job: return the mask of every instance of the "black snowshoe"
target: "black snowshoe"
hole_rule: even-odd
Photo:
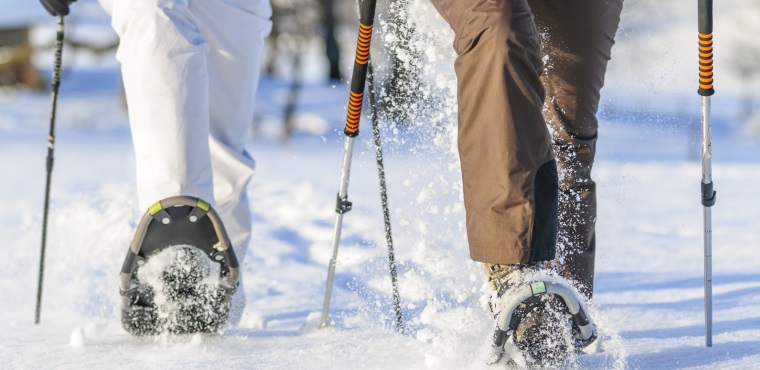
[[[494,334],[491,357],[488,362],[493,365],[505,357],[507,363],[513,366],[534,368],[556,367],[567,363],[574,354],[580,352],[596,340],[596,327],[586,313],[577,291],[566,283],[558,281],[535,281],[528,283],[524,283],[510,290],[509,294],[502,297],[501,310],[497,317],[497,327]]]
[[[140,223],[123,265],[120,276],[120,291],[122,298],[122,323],[125,330],[134,335],[210,333],[219,331],[226,322],[239,278],[239,267],[234,251],[218,214],[203,200],[186,196],[178,196],[165,199],[151,206]]]

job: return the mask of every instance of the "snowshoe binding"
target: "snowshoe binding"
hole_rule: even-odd
[[[563,280],[551,281],[538,280],[521,283],[510,289],[508,293],[501,297],[500,310],[497,316],[497,326],[494,334],[491,355],[487,363],[494,364],[505,358],[508,364],[520,367],[535,368],[556,367],[567,363],[573,354],[579,352],[596,340],[596,327],[588,316],[578,292]]]
[[[211,333],[219,331],[226,322],[239,279],[239,266],[235,254],[220,218],[208,203],[196,198],[185,196],[176,196],[155,203],[142,218],[122,267],[120,281],[122,324],[126,331],[137,336],[164,334]]]

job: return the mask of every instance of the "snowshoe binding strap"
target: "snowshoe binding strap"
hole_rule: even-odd
[[[127,331],[136,335],[152,335],[167,331],[174,333],[215,332],[225,323],[231,302],[239,281],[239,265],[229,238],[219,216],[207,202],[197,198],[186,196],[177,196],[162,200],[151,206],[141,220],[122,266],[120,277],[120,292],[122,296],[122,323]],[[170,248],[175,248],[177,260],[199,271],[181,271],[176,268],[170,272],[164,272],[161,279],[168,288],[167,299],[180,298],[195,295],[205,308],[201,309],[198,305],[184,307],[174,322],[167,324],[159,317],[155,300],[156,290],[138,279],[138,269],[147,263],[150,258]],[[184,284],[188,281],[198,282],[209,273],[208,261],[218,265],[219,285],[212,289],[201,287],[203,292],[189,290]]]
[[[581,349],[592,343],[596,338],[596,327],[588,315],[577,291],[567,283],[563,281],[539,281],[521,284],[513,289],[506,295],[502,296],[501,309],[497,317],[497,326],[493,336],[492,351],[488,363],[493,364],[499,361],[505,352],[505,345],[513,345],[515,335],[525,313],[520,307],[534,305],[538,298],[544,295],[553,295],[560,298],[563,306],[572,317],[573,326],[576,332],[574,339],[576,348]],[[510,336],[513,340],[508,343]]]

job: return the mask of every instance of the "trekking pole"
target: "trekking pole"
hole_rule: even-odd
[[[352,157],[355,138],[358,136],[360,119],[367,76],[371,38],[376,6],[376,0],[365,0],[360,8],[360,23],[355,60],[351,82],[351,88],[346,121],[344,132],[346,136],[344,147],[344,154],[341,178],[336,205],[336,214],[331,259],[329,263],[327,281],[320,328],[326,327],[330,301],[332,291],[342,224],[343,215],[351,210],[352,204],[348,199],[347,191],[349,180]]]
[[[379,119],[376,108],[376,92],[374,88],[374,72],[371,57],[368,68],[368,81],[369,99],[376,157],[376,161],[380,186],[381,201],[383,213],[389,262],[389,267],[393,293],[393,297],[396,320],[396,326],[397,330],[400,334],[404,333],[402,314],[400,304],[400,297],[398,289],[397,270],[396,271],[394,249],[391,229],[390,214],[388,204],[387,190],[383,160],[382,145],[379,127]]]
[[[52,108],[50,124],[50,129],[48,137],[48,149],[46,163],[47,176],[45,192],[43,218],[40,259],[36,305],[35,324],[39,324],[40,320],[45,254],[48,216],[51,180],[54,158],[56,112],[61,70],[64,33],[64,15],[58,16],[55,60],[51,84],[52,88],[51,98],[52,102]]]
[[[716,203],[716,193],[713,189],[711,166],[711,125],[710,98],[714,94],[713,83],[713,4],[712,0],[699,0],[698,6],[699,16],[699,63],[700,75],[698,92],[702,100],[701,106],[703,139],[702,144],[702,167],[701,200],[703,206],[704,224],[704,289],[705,321],[705,339],[707,348],[712,346],[712,234],[711,207]]]

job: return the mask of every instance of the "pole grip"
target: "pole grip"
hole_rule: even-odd
[[[61,67],[62,61],[62,52],[64,40],[64,16],[59,16],[57,24],[56,42],[55,61],[52,79],[51,83],[53,90],[57,92],[58,88],[60,85]]]
[[[698,9],[699,53],[699,85],[698,94],[702,96],[710,96],[714,94],[713,81],[713,0],[699,0]]]
[[[359,126],[367,75],[372,32],[373,28],[376,6],[376,0],[365,0],[362,5],[355,60],[351,82],[351,91],[349,99],[347,117],[344,132],[347,137],[356,137],[359,133]]]
[[[699,29],[699,33],[706,34],[711,34],[713,31],[713,0],[698,0],[699,23],[698,25]]]

